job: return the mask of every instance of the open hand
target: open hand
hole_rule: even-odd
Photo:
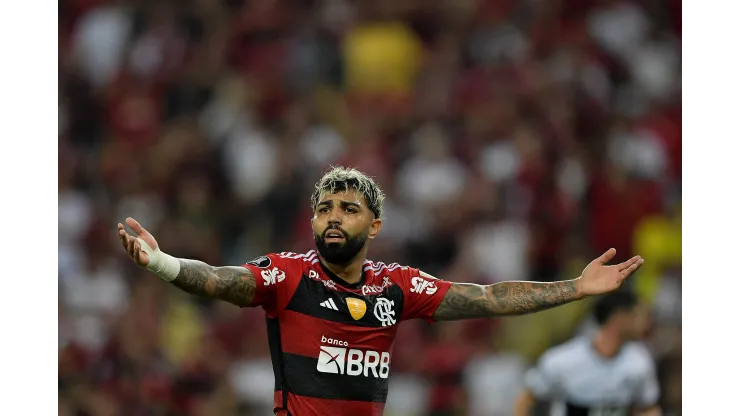
[[[136,238],[140,238],[150,246],[153,250],[157,250],[158,244],[152,235],[138,223],[135,219],[128,217],[125,221],[128,226],[136,233],[136,237],[127,233],[123,224],[118,223],[118,231],[122,245],[134,262],[140,266],[147,266],[150,260],[148,254],[142,249],[141,244]]]
[[[611,248],[599,257],[591,262],[583,271],[582,275],[577,281],[580,293],[587,296],[599,295],[613,291],[621,287],[626,279],[642,265],[645,261],[639,255],[617,265],[606,265],[616,254],[616,250]]]

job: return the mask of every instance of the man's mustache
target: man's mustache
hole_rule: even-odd
[[[341,232],[346,240],[349,240],[349,236],[347,232],[339,227],[337,226],[330,226],[326,228],[326,229],[322,234],[322,239],[325,239],[328,232],[333,230]]]

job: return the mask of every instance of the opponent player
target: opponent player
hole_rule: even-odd
[[[186,292],[223,300],[242,307],[260,306],[265,310],[275,379],[274,410],[277,415],[356,415],[381,415],[386,400],[393,345],[399,322],[411,319],[446,320],[517,315],[535,312],[617,289],[644,261],[638,256],[618,265],[606,266],[616,251],[611,249],[589,264],[580,276],[572,280],[549,283],[525,282],[504,282],[488,286],[442,281],[412,267],[372,262],[366,259],[369,244],[381,231],[384,194],[371,178],[356,170],[338,167],[327,172],[317,184],[311,200],[314,215],[311,221],[317,249],[303,253],[272,253],[238,266],[215,267],[196,260],[175,258],[163,252],[152,235],[131,217],[125,220],[137,236],[129,235],[122,224],[117,224],[121,242],[135,262]]]
[[[607,294],[597,301],[593,312],[600,329],[592,336],[580,336],[543,354],[538,364],[525,375],[525,390],[517,400],[515,416],[529,416],[537,401],[549,402],[552,415],[575,416],[629,416],[633,415],[650,416],[662,414],[658,405],[659,387],[653,362],[649,352],[639,341],[646,329],[646,310],[639,305],[636,295],[628,291],[621,290]]]

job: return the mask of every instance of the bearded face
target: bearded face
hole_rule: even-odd
[[[316,246],[319,253],[328,263],[339,265],[347,265],[361,253],[368,239],[373,237],[380,230],[381,222],[367,207],[363,195],[355,190],[351,189],[331,194],[324,194],[316,206],[312,224]]]

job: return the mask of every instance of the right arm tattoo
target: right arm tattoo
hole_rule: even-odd
[[[536,282],[506,281],[486,286],[474,284],[460,283],[454,283],[446,294],[433,316],[435,320],[454,320],[474,318],[522,315],[542,311],[583,298],[577,291],[575,280],[553,282]]]
[[[214,267],[198,260],[180,259],[180,271],[176,279],[171,283],[186,292],[197,295],[223,300],[241,307],[250,306],[255,295],[256,281],[254,276],[250,270],[244,267],[229,266],[221,267]]]

